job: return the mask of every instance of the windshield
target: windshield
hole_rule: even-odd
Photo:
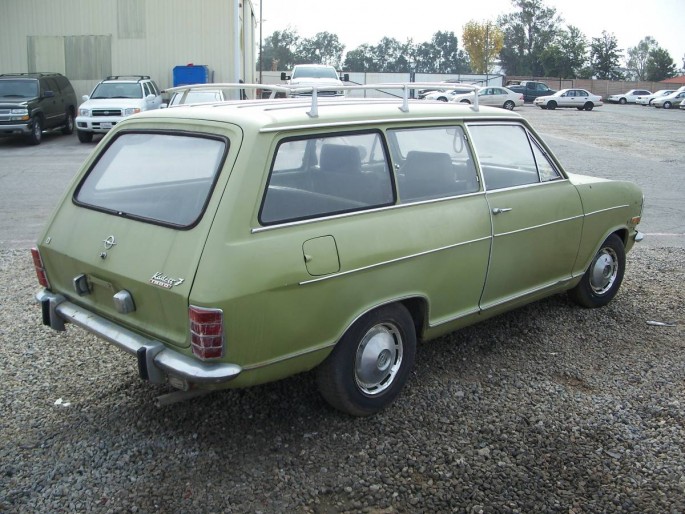
[[[91,99],[122,98],[127,98],[136,99],[143,98],[143,91],[141,85],[137,83],[111,83],[100,83],[94,90],[91,96]]]
[[[306,77],[309,78],[325,78],[338,79],[337,71],[333,67],[313,66],[298,66],[294,69],[292,77],[293,79]]]
[[[30,79],[18,79],[16,80],[0,80],[0,98],[33,98],[38,97],[38,81]]]

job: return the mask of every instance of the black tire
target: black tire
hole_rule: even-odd
[[[65,114],[65,123],[62,129],[62,134],[69,135],[73,134],[74,128],[74,116],[70,109]]]
[[[540,108],[544,110],[547,110],[547,106],[545,105],[540,105]]]
[[[663,108],[666,109],[670,109],[672,106],[671,102],[667,101],[665,103],[664,101]]]
[[[616,296],[622,282],[625,270],[626,257],[623,242],[616,234],[612,234],[604,241],[581,280],[575,287],[568,292],[570,298],[578,305],[588,308],[594,308],[606,305]]]
[[[437,98],[437,100],[442,102],[446,102],[449,100],[446,97],[442,96],[441,96]]]
[[[619,104],[624,105],[628,102],[627,101],[625,98],[620,98],[619,100]]]
[[[554,101],[550,101],[547,103],[547,107],[549,110],[553,110],[556,109],[557,105],[558,104]]]
[[[584,108],[585,107],[577,107],[577,110],[582,111]]]
[[[513,101],[509,100],[504,102],[503,108],[507,110],[514,110],[515,104]]]
[[[317,383],[321,394],[328,403],[339,410],[354,416],[367,416],[375,413],[391,404],[398,395],[407,381],[415,360],[416,346],[416,335],[413,320],[406,308],[400,304],[391,304],[367,313],[354,323],[342,337],[326,360],[317,369]]]
[[[587,111],[592,111],[594,106],[595,105],[591,102],[588,102],[584,105],[584,109]]]
[[[471,101],[467,99],[463,99],[459,101],[461,102],[459,103],[466,104],[470,105],[471,103]]]
[[[92,142],[93,136],[93,132],[81,131],[77,129],[77,134],[78,138],[81,143],[87,143]]]
[[[31,132],[27,137],[28,143],[31,145],[38,145],[41,143],[42,139],[43,123],[42,118],[38,116],[34,120]]]

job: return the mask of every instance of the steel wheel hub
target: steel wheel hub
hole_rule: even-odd
[[[402,362],[403,347],[401,335],[397,327],[392,324],[380,324],[371,328],[363,337],[357,350],[355,365],[355,380],[358,387],[366,394],[371,396],[379,394],[390,386]]]
[[[616,253],[610,248],[604,248],[595,260],[593,264],[590,279],[590,284],[594,293],[602,295],[607,292],[613,284],[618,274],[618,259]]]

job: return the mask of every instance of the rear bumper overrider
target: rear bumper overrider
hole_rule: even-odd
[[[166,383],[168,378],[179,379],[188,384],[220,384],[236,378],[243,369],[236,364],[216,362],[203,362],[169,348],[160,342],[141,335],[112,322],[105,318],[74,304],[61,295],[42,290],[35,295],[42,307],[43,323],[58,331],[65,330],[65,323],[72,323],[127,352],[137,358],[139,375],[143,379],[156,384]],[[174,386],[179,381],[173,379]]]

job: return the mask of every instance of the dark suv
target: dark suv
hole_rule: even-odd
[[[17,73],[13,74],[0,74],[0,136],[24,135],[29,143],[35,145],[40,144],[43,130],[61,127],[63,134],[72,134],[74,129],[74,122],[77,105],[76,95],[70,82],[66,77],[58,73]]]

